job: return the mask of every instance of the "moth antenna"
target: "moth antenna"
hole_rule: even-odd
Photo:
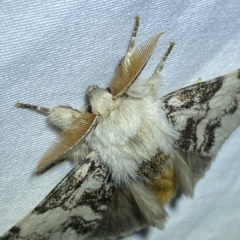
[[[157,66],[157,67],[155,71],[156,74],[159,74],[162,70],[164,66],[164,64],[173,47],[175,44],[175,42],[170,42],[167,50],[164,54],[159,63]]]
[[[52,144],[46,152],[43,157],[40,161],[37,166],[36,173],[40,173],[46,170],[64,158],[67,153],[87,135],[95,123],[96,123],[97,115],[87,112],[83,112],[78,118],[77,117],[73,123],[73,127],[69,129],[65,130],[59,134],[59,136]]]
[[[147,63],[153,52],[155,48],[159,38],[163,33],[159,33],[151,38],[149,40],[142,44],[140,46],[133,50],[131,54],[127,53],[124,59],[120,64],[115,73],[110,83],[110,89],[114,99],[123,94],[134,82],[136,80]]]
[[[41,113],[48,114],[53,110],[51,108],[47,108],[42,106],[31,104],[23,103],[18,101],[15,105],[16,107],[21,108],[27,108]]]

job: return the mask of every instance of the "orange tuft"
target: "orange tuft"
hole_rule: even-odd
[[[162,173],[160,178],[155,180],[154,181],[152,184],[152,189],[154,193],[160,202],[164,204],[171,200],[171,198],[173,198],[176,192],[177,183],[176,174],[174,169],[173,166],[171,166],[168,168]]]

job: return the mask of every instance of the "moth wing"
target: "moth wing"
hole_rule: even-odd
[[[211,160],[214,158],[224,142],[230,135],[240,124],[240,110],[239,106],[240,92],[240,70],[235,71],[220,77],[204,82],[200,82],[168,94],[160,99],[162,106],[171,125],[179,132],[179,136],[175,143],[175,147],[179,152],[180,156],[187,162],[195,176],[195,181],[199,179],[210,165]]]
[[[6,233],[4,236],[0,237],[1,240],[8,239],[75,239],[88,239],[88,237],[95,229],[109,205],[114,192],[114,188],[108,180],[108,171],[96,161],[88,157],[87,159],[75,166],[35,209],[26,216]]]

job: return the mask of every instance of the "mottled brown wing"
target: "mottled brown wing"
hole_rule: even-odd
[[[181,89],[171,93],[165,96],[160,99],[162,107],[164,110],[169,121],[176,130],[181,134],[175,143],[175,147],[179,150],[188,153],[200,154],[200,156],[212,157],[216,155],[224,142],[230,135],[240,124],[240,110],[239,106],[240,94],[240,69],[233,72],[213,79],[205,82],[201,82]]]
[[[66,176],[47,196],[37,207],[7,232],[4,236],[0,237],[1,240],[10,240],[21,239],[28,240],[33,239],[37,240],[44,239],[89,239],[88,236],[95,230],[109,205],[115,190],[108,178],[108,170],[93,159],[89,158],[75,166]]]

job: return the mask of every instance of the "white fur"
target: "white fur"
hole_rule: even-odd
[[[169,155],[173,155],[173,143],[178,136],[178,132],[174,130],[167,120],[164,112],[160,107],[158,96],[160,78],[158,74],[153,74],[150,78],[144,81],[137,79],[126,92],[126,95],[113,100],[112,96],[107,90],[94,86],[90,86],[87,90],[87,95],[92,108],[92,112],[99,115],[97,126],[91,131],[89,135],[68,154],[69,158],[73,158],[78,163],[92,151],[94,151],[102,162],[108,166],[112,173],[113,181],[117,184],[126,183],[138,177],[137,172],[139,165],[144,161],[149,161],[158,151],[162,151]],[[80,113],[72,109],[65,107],[59,107],[53,109],[48,118],[51,123],[62,129],[69,129],[74,120]]]
[[[163,111],[156,102],[159,80],[158,74],[155,74],[145,82],[137,81],[126,91],[127,96],[122,96],[113,101],[112,95],[103,89],[97,88],[91,89],[91,93],[88,93],[93,112],[100,114],[96,128],[86,137],[86,141],[94,152],[95,151],[101,161],[109,167],[111,171],[113,179],[116,184],[123,183],[127,183],[132,179],[136,179],[138,167],[144,161],[151,160],[154,155],[160,150],[167,154],[171,155],[173,151],[173,144],[178,134],[168,122]]]
[[[72,126],[73,121],[78,117],[80,116],[80,112],[79,112],[68,107],[57,107],[52,109],[50,114],[48,116],[48,120],[49,122],[62,130],[66,130],[71,128]]]

